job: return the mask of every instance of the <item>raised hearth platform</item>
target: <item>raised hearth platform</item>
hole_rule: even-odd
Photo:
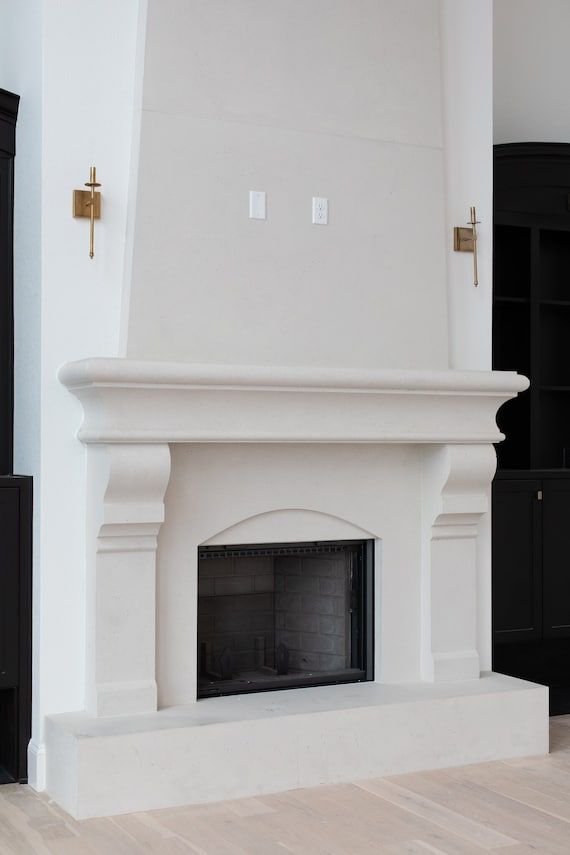
[[[548,688],[497,674],[485,674],[482,678],[463,682],[386,685],[371,683],[323,687],[212,699],[143,715],[99,719],[83,712],[57,715],[46,720],[47,792],[76,819],[251,796],[291,789],[513,757],[541,754],[548,751]]]

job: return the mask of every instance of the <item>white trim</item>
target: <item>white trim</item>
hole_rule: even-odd
[[[38,792],[45,790],[46,786],[46,752],[44,743],[37,744],[31,739],[28,745],[28,785]]]

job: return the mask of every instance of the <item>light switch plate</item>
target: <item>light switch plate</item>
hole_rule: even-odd
[[[263,191],[257,191],[251,190],[249,196],[249,217],[252,219],[259,219],[266,220],[266,193]]]
[[[312,204],[312,224],[327,225],[328,223],[328,199],[321,197],[313,197]]]

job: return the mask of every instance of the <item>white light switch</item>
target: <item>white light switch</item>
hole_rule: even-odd
[[[320,197],[313,197],[312,204],[312,224],[328,225],[328,199]]]
[[[251,190],[249,196],[249,217],[253,219],[266,219],[266,193],[263,191],[257,191]]]

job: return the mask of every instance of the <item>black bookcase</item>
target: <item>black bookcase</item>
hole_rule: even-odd
[[[498,469],[493,496],[493,597],[494,669],[543,683],[551,687],[551,712],[570,712],[570,144],[520,143],[495,146],[494,213],[493,363],[496,370],[516,370],[530,378],[530,388],[500,409],[497,423],[507,439],[497,446]]]

